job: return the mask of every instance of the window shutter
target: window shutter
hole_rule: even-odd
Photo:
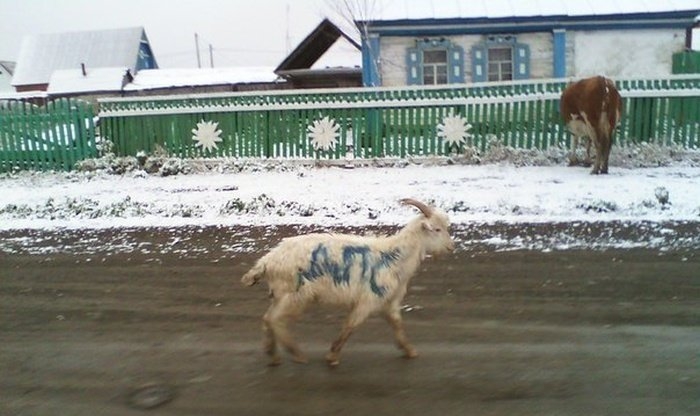
[[[420,50],[417,48],[408,48],[406,57],[407,79],[407,85],[418,85],[422,84],[421,56]]]
[[[449,49],[449,58],[448,60],[449,64],[448,83],[464,83],[464,61],[463,54],[464,56],[463,48],[459,46],[455,45]]]
[[[472,47],[471,55],[472,61],[472,82],[483,82],[487,80],[487,65],[486,67],[487,60],[486,49],[484,45],[476,45]]]
[[[517,80],[530,78],[530,50],[528,45],[522,44],[514,44],[514,69],[513,78]]]

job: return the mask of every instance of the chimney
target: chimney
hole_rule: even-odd
[[[84,63],[81,63],[81,68],[83,76],[86,76],[87,75],[86,71],[86,67]]]

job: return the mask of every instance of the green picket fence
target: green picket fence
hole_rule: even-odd
[[[235,93],[161,97],[100,99],[101,134],[114,143],[118,155],[135,155],[138,151],[152,152],[162,148],[170,155],[187,158],[198,157],[308,158],[339,159],[351,155],[357,158],[398,157],[429,155],[445,155],[461,151],[464,146],[476,146],[483,149],[494,139],[512,147],[545,149],[551,146],[567,146],[570,140],[559,115],[559,97],[567,80],[553,80],[411,88],[373,88]],[[624,99],[622,121],[615,139],[618,145],[646,142],[700,148],[700,75],[684,75],[652,80],[621,80],[617,82]],[[208,123],[217,140],[208,146],[202,144],[202,122]],[[312,138],[327,138],[334,146],[314,147]]]
[[[305,90],[132,98],[99,99],[100,140],[110,141],[117,155],[135,155],[141,151],[152,153],[162,149],[169,155],[184,158],[205,157],[335,159],[450,155],[472,145],[483,149],[496,140],[513,148],[544,149],[553,146],[568,147],[570,139],[559,114],[559,97],[567,81],[549,80],[424,87]],[[92,106],[79,100],[61,99],[39,107],[16,101],[0,101],[0,171],[15,169],[71,169],[77,161],[98,155]],[[616,136],[616,144],[653,143],[695,149],[700,148],[700,76],[696,74],[649,80],[617,80],[624,99],[622,121]]]
[[[57,170],[70,170],[77,161],[97,156],[95,137],[94,112],[90,104],[79,100],[61,99],[49,102],[43,106],[38,106],[25,102],[11,100],[0,102],[0,171],[9,171],[15,169]]]

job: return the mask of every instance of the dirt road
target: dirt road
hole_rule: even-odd
[[[263,239],[259,232],[241,230],[224,246],[217,231],[199,234],[195,252],[162,249],[181,238],[174,229],[120,236],[108,231],[91,235],[97,248],[104,241],[127,241],[140,249],[73,253],[69,250],[40,250],[46,242],[33,233],[31,244],[39,249],[0,254],[0,415],[10,415],[230,415],[700,415],[700,254],[697,250],[495,251],[462,249],[449,257],[430,261],[412,283],[404,313],[407,333],[421,355],[414,360],[403,360],[393,344],[391,332],[382,318],[372,318],[351,337],[338,368],[327,369],[323,357],[337,331],[343,314],[329,308],[312,309],[294,329],[311,363],[302,366],[289,361],[270,369],[261,350],[260,318],[267,306],[265,286],[242,288],[238,279],[256,257],[251,250],[230,250]],[[21,240],[17,232],[3,237]],[[265,242],[280,236],[264,235]]]

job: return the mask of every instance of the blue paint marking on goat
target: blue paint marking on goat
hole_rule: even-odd
[[[376,280],[378,272],[393,265],[400,257],[400,249],[394,249],[388,252],[380,252],[378,256],[374,255],[368,246],[355,246],[349,245],[342,248],[342,261],[338,262],[329,255],[327,246],[320,244],[312,251],[309,264],[306,270],[300,270],[297,279],[297,289],[309,281],[314,281],[323,276],[329,276],[336,286],[349,285],[353,267],[358,267],[361,280],[368,282],[371,291],[380,298],[386,294],[386,288],[378,285]]]

